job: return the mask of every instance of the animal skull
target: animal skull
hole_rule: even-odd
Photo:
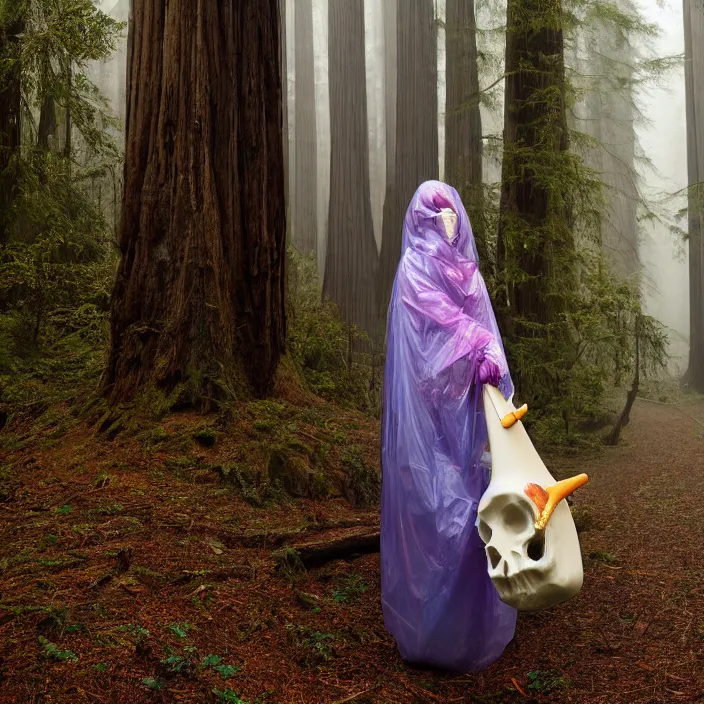
[[[510,401],[506,401],[496,387],[484,385],[484,405],[491,452],[492,471],[489,485],[480,502],[478,512],[478,532],[485,545],[489,574],[502,601],[520,610],[536,610],[550,607],[569,599],[580,590],[583,580],[582,560],[576,529],[565,497],[588,480],[585,474],[557,484],[539,457],[519,419],[528,411],[525,406],[517,410]]]

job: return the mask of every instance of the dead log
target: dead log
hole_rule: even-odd
[[[318,567],[336,559],[353,559],[358,556],[379,552],[380,548],[380,531],[375,531],[341,537],[331,540],[314,542],[293,546],[288,550],[294,550],[303,566],[307,569]]]
[[[357,518],[337,521],[325,521],[279,531],[265,531],[255,530],[235,533],[231,532],[220,532],[218,537],[226,547],[231,548],[244,547],[248,548],[279,547],[296,538],[301,539],[306,534],[349,528],[371,528],[378,525],[378,519],[371,521],[365,521]]]

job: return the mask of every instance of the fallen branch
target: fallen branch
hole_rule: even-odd
[[[307,569],[318,567],[331,561],[339,559],[351,559],[357,555],[369,554],[378,552],[380,548],[380,535],[379,531],[360,533],[331,540],[295,545],[287,550],[295,553],[301,565]]]
[[[279,531],[256,531],[237,533],[220,532],[217,537],[228,548],[241,547],[254,548],[265,547],[278,547],[295,538],[300,538],[306,534],[348,528],[370,528],[378,526],[378,520],[372,521],[363,521],[359,519],[314,523],[308,525],[286,529]]]
[[[295,547],[304,566],[308,569],[322,565],[333,560],[351,558],[356,555],[375,553],[380,550],[380,532],[376,532],[350,536],[326,542],[311,543]]]

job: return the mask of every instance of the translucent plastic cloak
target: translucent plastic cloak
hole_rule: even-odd
[[[457,192],[445,183],[430,181],[422,184],[412,198],[404,220],[402,253],[389,306],[382,434],[382,459],[383,475],[381,534],[382,604],[386,627],[395,638],[402,656],[406,661],[460,671],[477,671],[497,659],[514,635],[516,611],[500,602],[488,575],[485,553],[475,525],[479,501],[488,484],[487,435],[481,388],[484,381],[499,386],[506,398],[513,392],[501,339],[486,287],[477,265],[477,251],[468,218]],[[449,207],[458,215],[453,238],[449,239],[439,211]]]

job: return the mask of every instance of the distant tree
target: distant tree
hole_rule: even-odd
[[[689,280],[690,298],[690,351],[687,381],[692,388],[704,393],[704,246],[702,236],[702,214],[704,210],[704,131],[704,89],[702,85],[704,78],[704,14],[696,1],[684,0],[685,63],[686,111],[689,195],[688,204]]]
[[[15,162],[21,139],[21,110],[22,106],[21,85],[21,65],[16,47],[24,27],[23,17],[19,10],[19,2],[8,2],[0,6],[0,57],[8,58],[12,61],[4,71],[0,72],[0,245],[6,242],[9,236],[9,215],[12,204],[17,192],[18,180],[18,173]]]
[[[478,62],[474,0],[446,0],[446,61],[445,180],[458,190],[468,211],[481,261],[487,261],[487,251],[483,225],[484,217],[482,179],[482,127],[479,98]]]
[[[243,392],[269,393],[285,340],[284,285],[285,240],[279,0],[229,0],[174,4],[164,0],[138,0],[133,3],[129,43],[128,93],[123,214],[119,246],[122,256],[112,301],[110,350],[104,388],[111,402],[125,401],[150,385],[170,392],[181,385],[186,403],[218,392],[220,375],[241,383]]]
[[[373,334],[376,326],[375,286],[377,270],[377,250],[373,231],[369,179],[369,153],[365,69],[364,0],[329,0],[329,57],[331,145],[331,176],[328,239],[323,290],[338,306],[345,321]]]
[[[401,251],[403,218],[412,195],[423,181],[438,178],[437,49],[437,32],[433,0],[400,0],[397,7],[397,47],[396,133],[395,146],[387,143],[387,147],[394,156],[393,163],[387,165],[387,190],[384,208],[383,231],[380,259],[378,303],[383,313],[387,307]]]
[[[317,248],[317,143],[314,66],[313,21],[312,0],[295,0],[295,105],[295,138],[296,146],[294,202],[292,206],[293,220],[292,227],[293,243],[300,252],[316,254]]]

